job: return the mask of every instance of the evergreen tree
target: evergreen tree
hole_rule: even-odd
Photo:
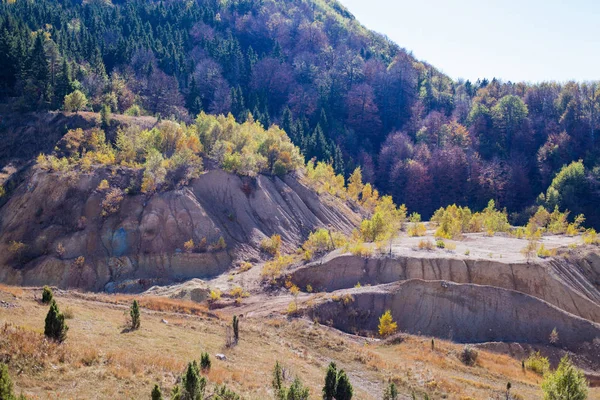
[[[72,79],[70,65],[65,58],[63,62],[60,72],[57,76],[56,85],[54,92],[54,103],[56,107],[60,106],[66,96],[74,90]]]
[[[285,388],[283,384],[283,371],[281,366],[277,360],[273,372],[272,386],[274,390],[276,399],[280,400],[284,400],[286,393]]]
[[[337,376],[337,368],[335,363],[331,362],[328,368],[325,379],[325,384],[322,391],[323,393],[323,400],[333,400],[336,394]]]
[[[398,398],[398,391],[396,386],[394,382],[390,382],[384,391],[383,400],[397,400]]]
[[[112,119],[112,115],[110,106],[106,104],[104,104],[101,109],[100,113],[101,121],[101,126],[105,129],[109,127],[111,123]]]
[[[0,399],[5,400],[14,400],[15,398],[13,391],[13,384],[9,374],[8,368],[6,364],[0,362]]]
[[[41,99],[42,97],[45,101],[48,97],[49,83],[49,68],[44,47],[44,43],[43,34],[39,33],[36,37],[29,61],[30,76],[33,80],[34,84],[38,91]]]
[[[239,339],[239,319],[235,314],[233,317],[232,323],[234,335],[234,340],[236,344],[238,343]]]
[[[309,400],[309,389],[303,385],[301,380],[297,376],[289,388],[287,392],[286,400]]]
[[[210,370],[211,366],[211,362],[209,354],[207,352],[203,352],[201,355],[200,364],[201,369],[203,372],[207,372]]]
[[[65,322],[65,318],[63,314],[59,310],[55,300],[52,300],[50,304],[50,308],[45,320],[45,328],[44,332],[45,336],[51,339],[58,341],[59,343],[64,341],[67,336],[68,327]]]
[[[183,387],[182,399],[187,400],[202,400],[205,391],[206,383],[206,378],[200,376],[198,366],[195,360],[189,364],[187,369],[182,381]]]
[[[130,309],[131,327],[131,330],[135,330],[139,328],[140,326],[140,313],[139,306],[137,300],[134,300],[132,305]]]
[[[158,384],[155,384],[151,394],[151,399],[154,400],[163,400],[162,393]]]
[[[337,381],[335,399],[338,400],[350,400],[353,395],[353,389],[350,383],[349,379],[344,371],[345,370],[339,370],[337,377]]]

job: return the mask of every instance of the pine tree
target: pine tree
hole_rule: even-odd
[[[132,305],[130,309],[131,327],[131,330],[135,330],[139,328],[140,326],[140,315],[139,306],[137,300],[134,300]]]
[[[238,343],[239,339],[239,319],[235,314],[233,317],[232,323],[234,335],[234,340],[236,344]]]
[[[201,400],[203,397],[206,385],[206,378],[200,376],[198,366],[195,360],[189,364],[187,369],[182,381],[183,387],[183,398],[187,400]]]
[[[338,400],[350,400],[353,395],[353,389],[350,383],[349,379],[343,369],[338,372],[337,379],[335,399]]]
[[[12,400],[15,399],[13,392],[13,384],[9,374],[8,368],[6,364],[2,363],[0,366],[0,399]]]
[[[309,389],[303,385],[301,380],[297,376],[287,391],[286,400],[309,400]]]
[[[284,400],[286,396],[285,388],[283,385],[283,371],[281,366],[277,360],[273,371],[273,375],[272,386],[274,390],[276,399],[279,400]]]
[[[45,328],[44,332],[45,336],[51,339],[58,341],[59,343],[64,341],[67,336],[68,326],[66,325],[64,316],[59,310],[55,300],[52,300],[50,304],[50,308],[45,320]]]
[[[325,384],[322,391],[323,393],[323,400],[333,400],[336,394],[337,376],[337,368],[335,363],[331,362],[328,368],[325,379]]]
[[[211,366],[211,362],[209,354],[207,352],[203,352],[201,355],[200,362],[200,366],[202,371],[206,373],[207,372],[210,370]]]
[[[398,391],[396,386],[394,382],[390,382],[386,388],[383,396],[383,400],[397,400],[398,398]]]
[[[66,59],[63,59],[63,63],[60,71],[57,77],[56,84],[54,92],[54,102],[55,106],[59,106],[64,100],[65,96],[66,96],[74,90],[71,74],[71,69],[69,64]]]
[[[162,393],[158,384],[155,384],[151,394],[151,399],[154,400],[163,400]]]

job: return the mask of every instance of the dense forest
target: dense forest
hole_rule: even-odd
[[[109,107],[114,113],[147,114],[189,122],[202,111],[213,114],[231,114],[241,123],[250,116],[267,127],[275,123],[284,129],[306,157],[331,162],[336,172],[348,175],[359,165],[365,179],[409,208],[429,218],[438,207],[454,203],[482,210],[490,199],[508,210],[513,223],[523,223],[540,203],[550,208],[570,209],[574,214],[585,213],[589,225],[600,226],[600,147],[597,136],[600,125],[600,83],[513,83],[496,80],[454,81],[433,67],[413,58],[411,54],[381,35],[366,30],[343,6],[333,0],[191,0],[147,1],[3,0],[0,6],[0,101],[11,105],[15,113],[62,109],[65,96],[78,89],[86,95],[88,108],[94,111]]]

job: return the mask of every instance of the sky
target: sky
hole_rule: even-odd
[[[411,52],[419,60],[428,62],[454,79],[462,78],[474,81],[480,78],[498,78],[504,81],[520,82],[565,81],[574,80],[579,81],[600,80],[600,1],[595,0],[419,0],[339,0],[368,28],[385,35],[402,47]]]

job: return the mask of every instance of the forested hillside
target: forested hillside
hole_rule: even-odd
[[[64,97],[78,89],[86,95],[85,106],[95,111],[111,109],[113,113],[147,114],[190,121],[200,112],[232,114],[240,122],[250,114],[264,125],[279,124],[307,157],[330,161],[336,170],[347,175],[360,165],[365,179],[374,183],[383,193],[393,194],[395,201],[429,217],[438,207],[454,203],[481,209],[491,199],[509,211],[513,222],[524,222],[537,203],[587,214],[587,224],[600,226],[600,171],[597,134],[600,127],[600,85],[596,83],[541,83],[536,85],[488,80],[473,82],[454,81],[382,36],[364,29],[342,5],[331,0],[139,1],[4,0],[0,6],[0,98],[17,112],[63,109]]]

